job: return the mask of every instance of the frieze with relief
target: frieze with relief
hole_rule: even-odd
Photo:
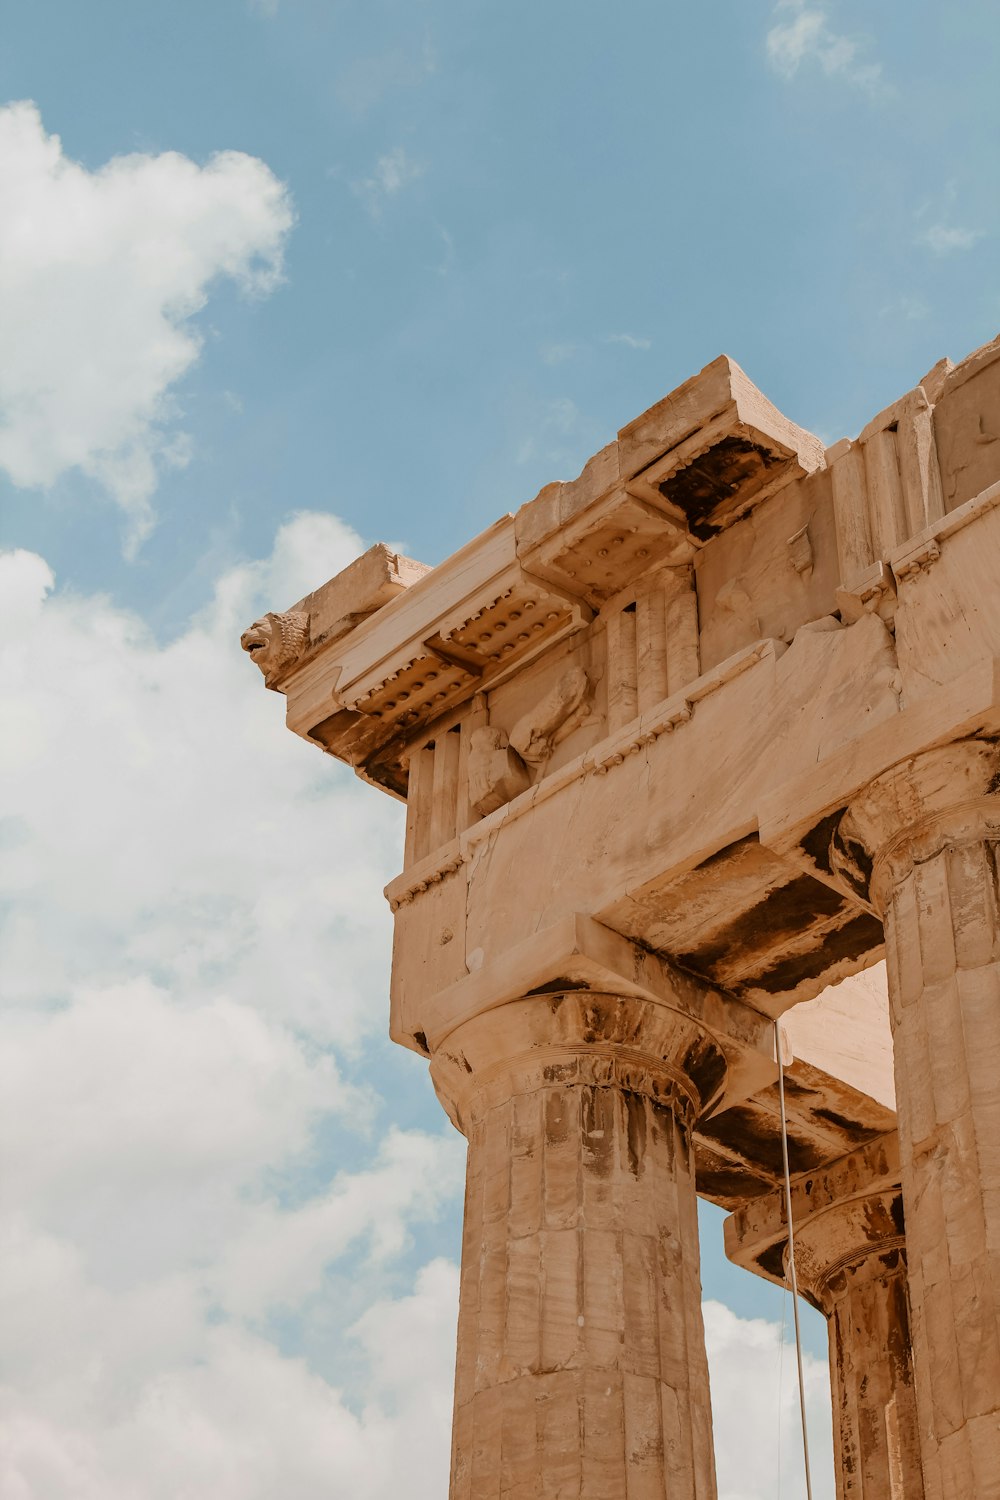
[[[468,767],[470,803],[482,817],[504,805],[542,776],[556,746],[585,724],[592,721],[593,686],[583,667],[573,666],[567,670],[533,708],[519,718],[509,734],[495,725],[482,725],[472,732]]]

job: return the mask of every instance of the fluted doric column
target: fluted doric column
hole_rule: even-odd
[[[922,1500],[923,1490],[911,1349],[906,1249],[896,1136],[892,1134],[876,1139],[847,1156],[793,1179],[791,1192],[798,1290],[827,1317],[834,1432],[834,1459],[838,1500]],[[773,1279],[788,1278],[788,1224],[784,1192],[755,1197],[725,1221],[726,1254],[738,1264]]]
[[[906,1251],[900,1190],[886,1189],[834,1205],[803,1223],[796,1232],[796,1263],[800,1287],[828,1318],[837,1500],[922,1500],[923,1490],[911,1351]]]
[[[584,1500],[711,1500],[716,1495],[708,1376],[702,1317],[692,1125],[723,1087],[725,1067],[721,1051],[692,1022],[661,1006],[634,998],[579,991],[516,1000],[461,1025],[436,1052],[431,1071],[440,1096],[469,1143],[450,1500]]]
[[[1000,837],[1000,748],[992,742],[968,740],[908,760],[879,778],[853,803],[841,824],[837,841],[843,860],[867,877],[872,900],[884,918],[894,1052],[903,1193],[906,1213],[914,1358],[925,1488],[929,1500],[996,1500],[1000,1495],[1000,924],[997,849]]]

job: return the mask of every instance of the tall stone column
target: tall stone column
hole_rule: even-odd
[[[885,1189],[835,1205],[807,1220],[796,1228],[796,1264],[799,1286],[828,1318],[837,1500],[921,1500],[924,1494],[911,1352],[906,1253],[901,1197],[898,1189]]]
[[[921,1500],[924,1495],[911,1348],[906,1247],[896,1134],[876,1138],[846,1156],[793,1178],[791,1188],[798,1290],[827,1317],[834,1432],[834,1456],[838,1500]],[[783,1191],[752,1198],[725,1221],[726,1254],[737,1264],[773,1280],[788,1279],[788,1215]]]
[[[902,1183],[906,1215],[914,1357],[927,1500],[996,1500],[1000,1495],[1000,941],[997,848],[1000,837],[1000,747],[971,739],[908,760],[882,776],[859,797],[842,820],[835,844],[846,873],[857,877],[872,863],[868,890],[885,923],[891,1018],[893,1027]]]
[[[716,1493],[708,1375],[702,1318],[692,1125],[720,1092],[726,1068],[719,1047],[686,1018],[646,1000],[586,991],[538,995],[502,1005],[459,1026],[435,1054],[431,1073],[447,1110],[469,1141],[450,1500],[712,1500]]]

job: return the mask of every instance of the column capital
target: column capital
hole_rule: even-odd
[[[437,1093],[453,1122],[465,1133],[483,1113],[510,1098],[545,1087],[582,1085],[644,1096],[668,1109],[686,1126],[693,1126],[722,1096],[728,1068],[723,1048],[706,1028],[688,1016],[638,996],[571,988],[523,997],[471,1017],[453,1030],[434,1052],[430,1071]]]
[[[862,1196],[833,1205],[806,1220],[796,1228],[796,1271],[800,1289],[828,1316],[835,1303],[854,1282],[894,1274],[905,1261],[905,1235],[901,1189],[897,1187],[874,1189]]]
[[[825,1313],[844,1287],[848,1270],[859,1276],[866,1261],[876,1275],[881,1269],[871,1258],[893,1255],[905,1248],[897,1136],[894,1131],[817,1170],[800,1174],[792,1181],[792,1211],[795,1230],[797,1275],[801,1292]],[[787,1215],[783,1192],[778,1191],[751,1200],[725,1220],[726,1255],[735,1263],[782,1284],[787,1274]],[[894,1269],[886,1263],[881,1270]]]
[[[883,913],[892,889],[916,863],[932,858],[948,845],[960,845],[1000,834],[1000,742],[987,739],[964,739],[906,759],[876,778],[852,800],[834,835],[830,851],[833,864],[856,889],[864,889],[874,906]]]

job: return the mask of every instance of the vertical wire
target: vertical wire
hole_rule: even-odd
[[[776,1019],[774,1026],[775,1056],[777,1061],[786,1213],[788,1236],[788,1255],[793,1309],[805,1477],[807,1500],[812,1500],[812,1493],[801,1338],[800,1329],[797,1280],[795,1258],[791,1185],[784,1083],[784,1072],[779,1024]]]
[[[782,1476],[782,1403],[783,1381],[783,1356],[788,1293],[788,1281],[786,1277],[782,1295],[782,1313],[779,1337],[778,1364],[778,1407],[777,1427],[778,1431],[777,1452],[777,1471],[776,1500],[781,1500]]]

